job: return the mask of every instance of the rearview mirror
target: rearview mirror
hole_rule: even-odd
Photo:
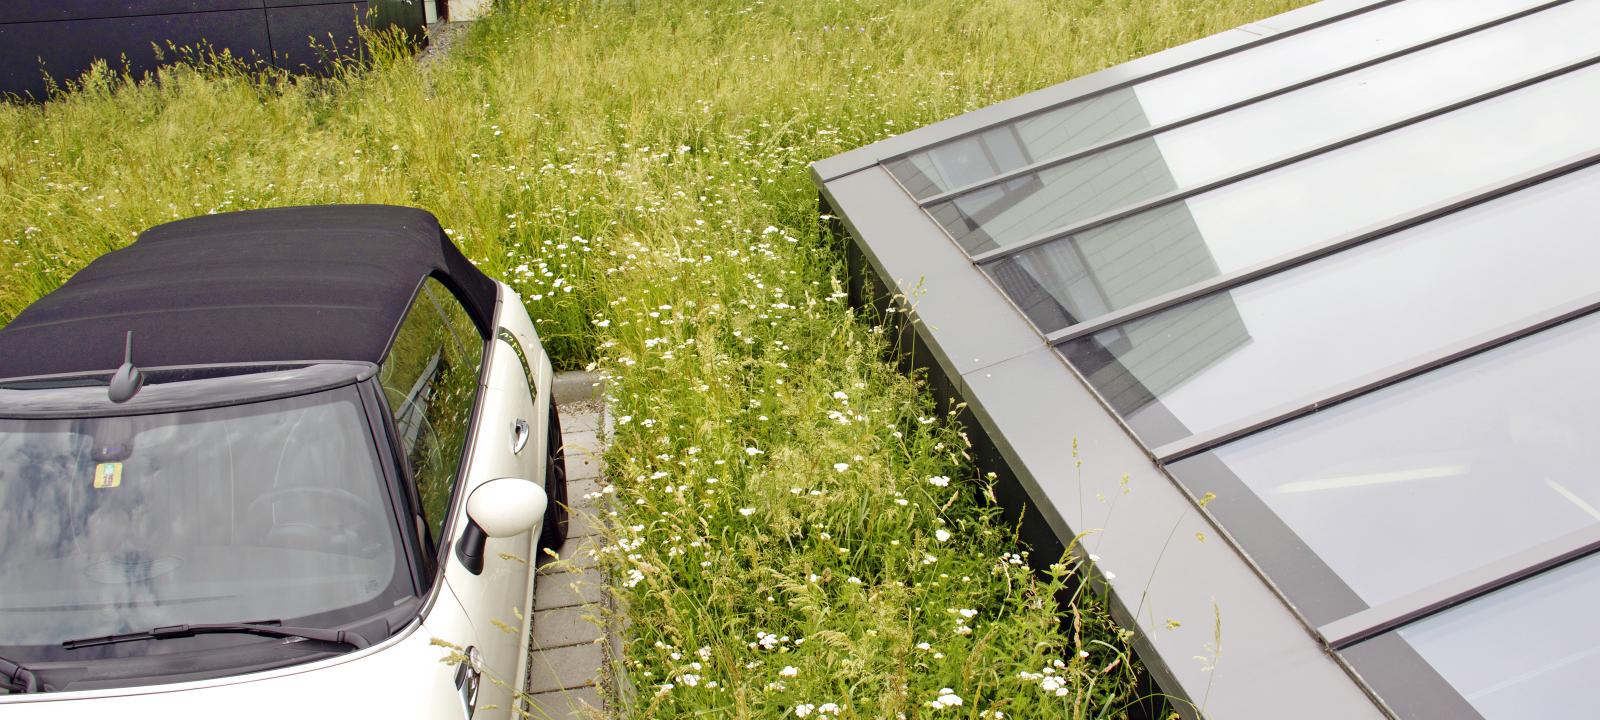
[[[456,555],[471,574],[482,573],[485,541],[489,538],[513,537],[533,529],[544,517],[548,501],[545,491],[535,483],[520,478],[506,477],[488,481],[474,489],[466,502],[467,527],[463,531],[456,547]]]

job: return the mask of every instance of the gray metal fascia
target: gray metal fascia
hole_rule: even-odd
[[[1383,712],[1204,516],[1053,350],[1044,348],[966,374],[962,380],[965,399],[1044,517],[1064,541],[1080,535],[1083,551],[1098,555],[1097,569],[1109,583],[1118,620],[1137,632],[1140,655],[1166,690],[1193,702],[1205,717],[1228,719],[1294,717],[1348,720],[1385,717]]]
[[[1381,718],[1382,712],[1172,480],[991,283],[880,166],[818,185],[881,279],[911,296],[918,332],[1017,475],[1041,515],[1064,542],[1088,530],[1083,547],[1101,556],[1101,568],[1112,571],[1113,604],[1120,621],[1137,630],[1137,649],[1164,689],[1186,696],[1212,718],[1274,717],[1289,707],[1305,718]],[[1210,673],[1194,658],[1215,655],[1214,612],[1221,615],[1222,654]],[[1071,452],[1075,438],[1084,461],[1081,485]]]
[[[957,383],[962,374],[1043,346],[1043,337],[992,284],[882,167],[874,167],[821,184],[824,195],[853,236],[880,278],[906,296],[912,318],[925,341],[937,334],[939,343],[928,343],[948,378]]]
[[[1291,32],[1328,19],[1369,7],[1391,4],[1396,0],[1325,0],[1276,16],[1135,59],[1094,73],[1076,78],[930,125],[919,128],[813,163],[813,172],[819,183],[828,182],[887,160],[948,140],[1056,106],[1080,97],[1126,85],[1260,41],[1263,37]]]

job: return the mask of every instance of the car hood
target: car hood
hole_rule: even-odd
[[[433,634],[420,622],[375,647],[315,662],[270,671],[201,681],[104,690],[0,696],[0,715],[10,720],[128,717],[204,717],[222,714],[234,720],[298,718],[399,717],[460,719],[465,713],[454,684],[455,666],[440,662],[450,650],[432,644]]]

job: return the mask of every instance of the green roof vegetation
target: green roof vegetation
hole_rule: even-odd
[[[630,717],[1121,717],[1137,692],[1129,636],[1113,625],[1101,599],[1078,586],[1075,563],[1034,574],[969,459],[962,429],[885,358],[889,343],[877,321],[847,307],[838,248],[824,238],[807,164],[857,146],[1300,5],[1299,0],[1018,0],[639,2],[502,2],[449,56],[424,68],[380,45],[373,66],[319,81],[251,77],[214,58],[137,82],[102,68],[47,104],[0,106],[0,322],[152,224],[197,214],[286,204],[368,202],[414,205],[433,211],[471,259],[521,292],[559,366],[603,368],[616,432],[606,459],[615,497],[605,561],[629,618],[624,669],[635,691]]]

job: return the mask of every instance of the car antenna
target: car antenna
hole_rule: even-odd
[[[111,402],[120,404],[130,400],[142,387],[144,380],[143,374],[131,361],[132,342],[133,332],[129,330],[126,335],[125,360],[111,379],[108,394]]]

